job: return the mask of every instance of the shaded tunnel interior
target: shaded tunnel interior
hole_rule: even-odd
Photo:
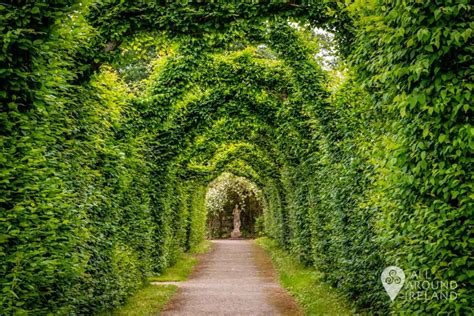
[[[264,200],[261,192],[255,184],[243,177],[239,177],[229,173],[224,173],[209,184],[206,196],[208,238],[225,238],[234,237],[253,238],[258,236],[263,230],[263,222]],[[240,234],[236,235],[231,233],[236,230],[236,220],[240,223],[239,228]]]

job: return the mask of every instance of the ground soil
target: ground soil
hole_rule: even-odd
[[[214,240],[211,251],[201,258],[200,262],[188,280],[179,284],[178,292],[167,305],[161,315],[302,315],[292,297],[279,285],[275,277],[276,275],[268,255],[251,240]]]

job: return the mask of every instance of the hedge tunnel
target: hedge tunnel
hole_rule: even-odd
[[[249,182],[262,193],[264,233],[304,264],[315,267],[324,274],[324,280],[348,298],[356,312],[374,314],[469,314],[474,306],[472,173],[470,169],[472,146],[472,5],[467,1],[348,1],[209,2],[26,0],[0,3],[2,25],[0,143],[0,278],[2,287],[0,314],[96,314],[121,304],[151,277],[173,264],[181,253],[192,250],[206,237],[206,194],[209,184],[224,173]],[[387,300],[379,275],[389,265],[401,266],[407,275],[414,272],[429,280],[456,281],[456,298],[447,300]],[[327,68],[317,53],[330,46],[336,50],[337,64]],[[328,39],[314,31],[323,29],[334,35]]]

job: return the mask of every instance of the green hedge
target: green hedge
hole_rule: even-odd
[[[325,280],[350,298],[357,311],[375,313],[470,313],[472,304],[472,184],[469,167],[472,144],[471,106],[472,74],[472,8],[467,1],[396,1],[296,3],[172,3],[157,7],[156,3],[107,0],[78,5],[68,1],[28,1],[0,4],[2,27],[1,109],[0,251],[1,309],[4,314],[25,313],[91,314],[120,304],[152,274],[160,272],[175,261],[180,252],[194,248],[205,234],[206,212],[204,202],[206,184],[224,171],[248,178],[262,188],[267,204],[264,230],[305,265],[314,265],[325,274]],[[379,281],[382,268],[393,263],[407,272],[427,273],[431,280],[457,281],[457,300],[408,301],[400,299],[391,304]],[[316,25],[335,31],[341,67],[333,71],[324,70],[315,58],[320,40],[309,31]]]
[[[395,308],[400,311],[426,313],[454,313],[469,314],[473,305],[473,266],[469,259],[472,255],[472,226],[473,220],[472,177],[469,171],[470,160],[469,156],[472,151],[472,75],[472,4],[466,1],[395,2],[381,1],[372,7],[357,8],[356,14],[361,15],[356,43],[353,55],[353,63],[362,81],[371,91],[377,106],[382,107],[388,113],[392,125],[385,144],[388,150],[384,153],[386,164],[379,167],[377,181],[381,184],[380,199],[376,205],[380,207],[383,244],[387,254],[387,259],[403,268],[409,274],[415,271],[431,280],[449,280],[458,282],[457,300],[399,301]]]
[[[174,180],[174,191],[164,191],[155,187],[154,164],[150,150],[150,133],[140,128],[142,114],[132,100],[136,97],[115,71],[106,65],[83,82],[82,54],[89,54],[90,40],[94,33],[80,14],[69,17],[62,14],[78,9],[66,1],[30,4],[2,4],[2,63],[1,161],[0,237],[0,277],[1,285],[0,314],[90,314],[122,304],[126,298],[144,284],[146,277],[161,272],[164,267],[175,261],[178,254],[200,242],[204,235],[202,191],[191,184]],[[176,207],[184,199],[190,200],[188,204]],[[169,214],[170,218],[163,219],[163,214]]]

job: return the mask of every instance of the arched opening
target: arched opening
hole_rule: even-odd
[[[218,177],[209,183],[206,195],[206,201],[208,236],[210,238],[252,238],[257,236],[263,231],[263,215],[265,207],[265,201],[262,193],[258,187],[252,182],[246,178],[238,176],[228,172],[224,172]]]
[[[266,193],[258,213],[244,207],[254,203],[238,195],[221,208],[223,236],[254,234],[265,213],[265,232],[299,260],[322,271],[326,281],[354,300],[355,311],[374,313],[469,313],[472,290],[469,286],[468,225],[473,204],[469,194],[472,85],[470,17],[473,9],[464,2],[443,4],[427,1],[280,2],[258,3],[158,3],[150,1],[60,1],[1,4],[3,10],[5,70],[1,72],[3,109],[0,121],[2,149],[1,212],[5,213],[0,224],[4,292],[0,308],[5,314],[39,313],[92,314],[116,304],[141,286],[147,275],[161,272],[204,237],[206,225],[204,198],[207,184],[217,170],[230,170],[236,175],[252,169],[262,180],[248,176]],[[380,282],[380,268],[394,262],[412,272],[460,282],[457,300],[406,301],[390,305]],[[333,31],[341,59],[340,70],[325,70],[312,27]],[[220,159],[206,159],[224,143],[246,142],[257,148],[215,155]]]

